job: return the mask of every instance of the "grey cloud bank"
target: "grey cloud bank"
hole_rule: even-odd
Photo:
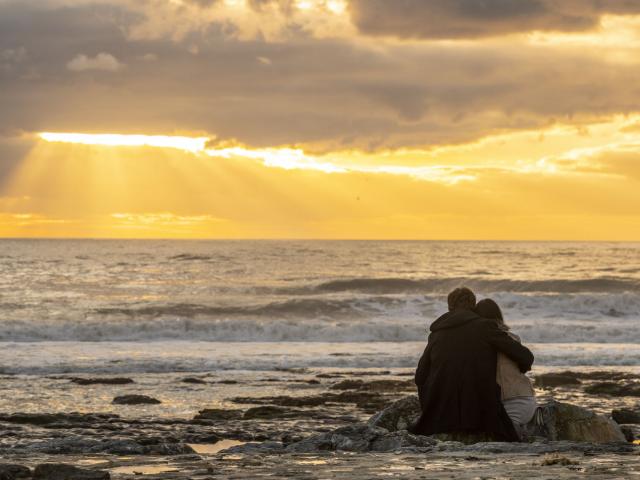
[[[585,49],[561,49],[528,45],[455,43],[444,46],[436,42],[387,43],[365,36],[318,38],[292,25],[286,40],[240,39],[233,35],[233,28],[219,21],[194,29],[178,39],[166,36],[132,37],[129,33],[147,20],[139,5],[161,6],[163,2],[62,2],[23,0],[0,3],[0,130],[33,132],[43,130],[136,133],[204,132],[222,139],[234,138],[254,146],[303,144],[319,152],[339,148],[375,149],[444,144],[473,140],[492,133],[538,127],[566,118],[585,123],[604,115],[637,111],[640,99],[636,86],[640,76],[636,62],[614,63]],[[521,1],[351,1],[350,13],[363,32],[384,32],[387,27],[372,21],[397,23],[410,36],[422,36],[410,26],[439,17],[439,28],[462,32],[456,25],[463,21],[465,31],[481,36],[480,27],[505,33],[517,28],[531,28],[534,21],[556,14],[569,29],[570,6],[577,2]],[[638,2],[583,2],[587,9],[577,10],[575,26],[591,28],[602,13],[633,13]],[[221,8],[220,2],[194,1],[199,9]],[[252,2],[255,10],[268,12],[267,2]],[[287,2],[278,2],[278,8],[292,8]]]

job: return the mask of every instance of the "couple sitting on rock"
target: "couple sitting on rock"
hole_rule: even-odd
[[[422,414],[413,428],[414,433],[429,435],[442,433],[467,435],[476,434],[492,440],[507,441],[520,441],[523,427],[534,417],[536,409],[534,392],[531,383],[524,373],[530,370],[534,359],[530,350],[521,344],[518,337],[510,332],[504,321],[499,307],[493,300],[485,299],[477,303],[474,293],[469,288],[459,288],[448,294],[448,311],[431,324],[427,346],[419,362],[415,376],[421,406]]]

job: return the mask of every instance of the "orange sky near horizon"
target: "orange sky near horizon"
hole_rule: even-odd
[[[403,9],[388,0],[231,1],[155,0],[149,2],[72,0],[0,1],[0,100],[5,107],[0,114],[0,237],[161,238],[442,239],[639,241],[640,233],[640,93],[635,86],[640,77],[640,10],[624,2],[601,3],[584,0],[580,12],[570,9],[576,2],[518,0],[405,2]]]

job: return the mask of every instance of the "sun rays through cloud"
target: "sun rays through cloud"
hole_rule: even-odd
[[[417,148],[343,149],[317,151],[304,145],[254,146],[223,139],[214,134],[152,135],[116,133],[46,132],[24,137],[36,139],[26,156],[5,182],[0,199],[2,234],[12,236],[76,236],[130,238],[387,238],[408,237],[457,238],[544,238],[551,229],[558,238],[574,238],[575,232],[597,239],[616,228],[633,238],[640,233],[633,218],[640,206],[631,187],[640,176],[636,159],[640,157],[640,115],[620,115],[577,127],[567,122],[537,129],[505,131],[470,142]],[[591,210],[598,211],[598,225],[584,226]],[[531,194],[541,187],[548,193],[545,198]],[[487,212],[494,212],[496,220],[490,220]]]
[[[376,155],[370,155],[370,164],[353,164],[349,162],[348,153],[343,152],[321,158],[308,154],[301,148],[282,147],[278,148],[250,148],[239,145],[216,147],[210,147],[212,140],[208,137],[197,137],[149,135],[66,133],[43,132],[38,134],[39,138],[47,142],[88,145],[103,147],[148,147],[177,149],[190,153],[215,158],[258,161],[267,167],[288,170],[307,170],[338,174],[350,173],[400,175],[426,181],[434,181],[453,184],[462,181],[469,181],[475,178],[472,174],[457,173],[455,168],[439,165],[421,166],[377,164]]]

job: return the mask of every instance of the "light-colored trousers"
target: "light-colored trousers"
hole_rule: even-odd
[[[531,421],[535,413],[537,406],[537,404],[534,396],[522,396],[518,397],[515,397],[503,400],[504,407],[508,415],[516,428],[525,425]]]

